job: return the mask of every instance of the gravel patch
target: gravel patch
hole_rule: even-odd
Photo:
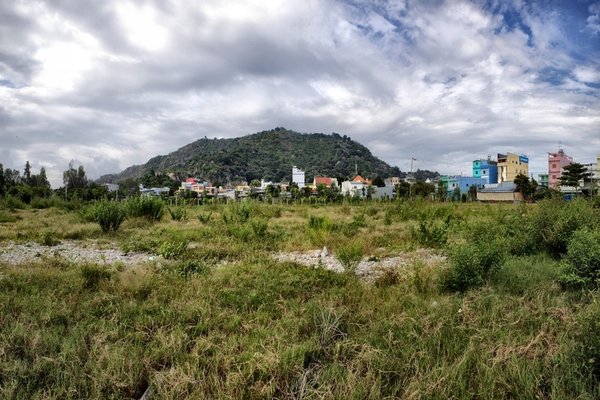
[[[446,261],[446,257],[430,249],[420,249],[415,251],[404,253],[398,256],[383,258],[365,257],[361,260],[356,269],[356,275],[366,280],[371,281],[376,279],[388,270],[397,270],[409,267],[417,261],[419,261],[431,266],[438,266]],[[295,262],[302,265],[312,267],[319,267],[340,273],[345,271],[342,265],[325,247],[323,250],[318,250],[303,252],[279,252],[272,255],[276,260],[286,262]]]
[[[54,246],[45,246],[35,242],[18,243],[10,242],[0,244],[0,263],[4,263],[12,265],[17,265],[39,261],[45,258],[51,258],[58,257],[70,262],[79,263],[91,263],[112,264],[116,262],[120,262],[126,265],[134,265],[146,262],[150,259],[151,255],[144,253],[130,253],[126,254],[120,250],[112,249],[99,249],[92,246],[86,247],[82,246],[81,242],[71,241],[66,240]]]

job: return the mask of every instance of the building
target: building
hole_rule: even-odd
[[[538,177],[538,182],[539,186],[548,188],[549,186],[549,174],[539,174]]]
[[[487,184],[494,184],[498,182],[498,165],[497,161],[494,161],[490,158],[486,159],[479,159],[473,161],[473,178],[481,178],[485,180]]]
[[[298,188],[302,189],[305,185],[305,173],[304,171],[299,169],[294,166],[293,165],[292,172],[292,182],[297,184]]]
[[[510,182],[514,181],[517,175],[521,174],[527,176],[529,175],[528,164],[529,166],[529,160],[527,156],[523,155],[518,155],[510,152],[506,154],[497,154],[498,179],[498,183],[509,181]]]
[[[483,202],[505,202],[512,203],[525,201],[524,200],[522,193],[518,192],[515,183],[510,181],[506,181],[495,185],[491,185],[477,192],[477,200]]]
[[[385,185],[394,187],[400,184],[401,181],[399,177],[389,177],[384,180]]]
[[[337,179],[329,177],[319,176],[315,176],[313,180],[313,186],[312,184],[313,189],[316,189],[318,185],[324,185],[329,188],[333,185],[333,186],[337,188],[338,184]]]
[[[565,153],[563,149],[559,149],[557,153],[548,153],[548,163],[549,187],[555,189],[559,186],[560,180],[562,173],[562,169],[573,162],[573,158]]]
[[[484,188],[487,183],[486,179],[480,178],[461,176],[455,176],[442,175],[440,178],[440,185],[445,185],[448,197],[451,197],[456,188],[459,188],[461,194],[468,194],[471,186],[475,186],[478,190]]]
[[[341,192],[344,196],[348,195],[353,197],[357,196],[358,197],[362,197],[366,196],[367,183],[359,174],[351,181],[346,181],[342,182],[341,188]]]

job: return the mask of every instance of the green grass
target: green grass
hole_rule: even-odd
[[[600,398],[597,353],[600,334],[597,329],[600,296],[596,290],[569,292],[560,287],[561,262],[541,251],[529,256],[511,255],[478,286],[459,294],[443,289],[440,279],[451,263],[438,270],[417,259],[405,271],[389,272],[371,284],[351,275],[271,260],[271,252],[313,250],[326,245],[337,256],[360,244],[360,254],[383,257],[424,246],[414,230],[420,220],[444,225],[449,214],[448,241],[442,251],[467,243],[486,225],[486,235],[505,236],[506,222],[523,213],[536,213],[535,206],[523,210],[510,206],[416,204],[413,208],[392,203],[326,206],[213,206],[189,208],[186,215],[212,215],[209,221],[163,219],[155,224],[127,219],[116,233],[104,234],[96,223],[83,221],[76,214],[52,209],[15,211],[16,221],[2,223],[1,240],[40,240],[40,226],[59,240],[67,239],[63,231],[80,233],[76,240],[152,252],[178,250],[181,243],[188,246],[164,265],[152,264],[124,268],[120,265],[80,265],[57,261],[0,267],[0,398],[31,399],[139,399],[150,384],[155,399],[192,398],[231,399],[379,399],[390,398],[431,399]]]

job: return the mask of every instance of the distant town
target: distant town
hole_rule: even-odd
[[[393,177],[366,179],[357,173],[352,179],[342,180],[327,176],[314,176],[312,183],[305,180],[305,172],[297,166],[292,166],[292,182],[276,182],[261,180],[217,187],[200,177],[189,177],[182,182],[176,194],[182,195],[188,198],[216,198],[230,200],[253,198],[267,198],[296,199],[300,197],[331,197],[340,196],[348,198],[381,200],[415,195],[453,201],[510,202],[518,202],[533,199],[536,191],[542,191],[544,195],[552,193],[560,194],[567,199],[579,194],[597,194],[600,183],[600,152],[595,163],[583,164],[577,163],[560,148],[555,152],[548,153],[548,172],[539,174],[537,179],[529,175],[529,158],[525,155],[508,152],[504,154],[498,153],[496,159],[490,158],[472,160],[472,176],[458,175],[442,175],[437,178],[417,182],[411,170],[405,178]],[[158,196],[168,194],[170,187],[145,187],[140,184],[139,189],[142,195]],[[579,174],[574,181],[565,180],[565,172],[573,165],[580,169]],[[113,184],[107,184],[109,191],[114,191],[119,187]]]

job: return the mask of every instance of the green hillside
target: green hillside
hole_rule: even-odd
[[[400,170],[373,156],[369,149],[348,137],[333,133],[329,135],[320,133],[304,134],[281,128],[277,128],[242,137],[230,139],[200,139],[169,154],[152,158],[144,165],[132,166],[115,175],[106,175],[101,178],[101,182],[117,182],[129,178],[138,179],[149,171],[164,173],[174,173],[179,177],[192,176],[201,177],[210,181],[223,183],[241,180],[263,179],[275,181],[291,180],[291,171],[293,164],[305,171],[307,181],[311,181],[314,175],[326,175],[345,178],[353,176],[356,168],[360,174],[367,178],[395,176],[401,176]]]

